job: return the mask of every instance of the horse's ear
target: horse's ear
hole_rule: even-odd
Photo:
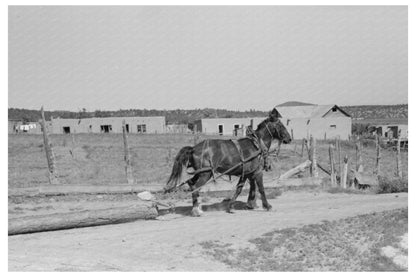
[[[271,122],[275,122],[279,121],[278,114],[277,110],[275,109],[273,109],[273,110],[269,112],[269,118]]]

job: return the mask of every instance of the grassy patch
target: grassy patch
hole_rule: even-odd
[[[393,193],[404,192],[408,192],[408,180],[406,179],[392,178],[383,177],[379,177],[379,186],[377,190],[377,193]]]
[[[253,247],[249,247],[236,249],[217,241],[206,242],[201,244],[207,254],[237,270],[246,271],[404,271],[380,253],[380,248],[387,246],[397,246],[401,236],[408,231],[408,209],[403,209],[358,216],[334,221],[325,221],[319,224],[306,225],[300,228],[288,228],[267,233],[258,238],[250,240]]]
[[[74,134],[74,139],[67,135],[51,135],[50,138],[56,158],[56,165],[62,184],[117,184],[126,183],[123,142],[121,134]],[[147,135],[129,134],[128,138],[135,181],[139,184],[165,184],[171,172],[174,158],[182,146],[193,145],[193,136],[184,134],[151,134]],[[48,184],[47,164],[45,154],[43,150],[43,140],[42,135],[10,135],[8,142],[8,178],[10,187],[30,187]],[[287,144],[282,144],[278,157],[273,158],[273,171],[264,172],[264,180],[271,180],[303,162],[308,158],[305,148],[302,157],[300,140]],[[391,150],[382,149],[380,165],[380,170],[385,178],[394,178],[396,163],[396,157]],[[374,145],[363,146],[363,153],[362,157],[365,172],[372,172],[374,168],[376,155]],[[329,168],[328,146],[335,141],[324,141],[318,140],[316,150],[318,161],[324,167]],[[350,159],[350,166],[355,167],[355,144],[351,141],[341,141],[341,157],[348,155]],[[403,174],[405,180],[407,177],[408,161],[408,154],[404,151],[402,155]],[[335,154],[335,168],[339,168],[338,152]],[[203,138],[215,138],[211,136],[203,136]],[[310,175],[306,172],[300,175]],[[221,137],[227,139],[231,137]],[[232,186],[236,186],[234,181]]]
[[[334,187],[332,187],[325,190],[329,193],[337,194],[336,193],[358,194],[363,194],[374,193],[373,191],[369,190],[361,190],[350,188]]]

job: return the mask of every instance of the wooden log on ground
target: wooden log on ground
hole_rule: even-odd
[[[53,196],[58,195],[81,194],[103,194],[114,193],[112,194],[121,193],[133,193],[145,191],[149,191],[153,192],[162,191],[162,185],[152,185],[147,186],[141,185],[128,185],[124,184],[116,185],[93,185],[67,184],[65,185],[53,185],[43,186],[35,188],[15,188],[9,189],[8,193],[9,197],[20,196],[33,196],[38,195]]]
[[[140,200],[141,204],[138,204],[129,206],[96,210],[81,211],[65,213],[60,213],[45,215],[31,216],[9,219],[8,226],[8,235],[26,234],[29,233],[49,231],[69,229],[73,228],[86,227],[110,224],[122,223],[129,222],[141,219],[153,219],[157,217],[158,213],[156,207],[152,204]]]
[[[282,180],[287,179],[301,172],[304,172],[306,168],[310,167],[312,162],[310,160],[306,160],[306,161],[291,169],[281,175],[278,180]]]

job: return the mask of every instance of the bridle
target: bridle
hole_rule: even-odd
[[[267,122],[265,125],[267,130],[271,137],[272,140],[273,138],[273,136],[268,126],[268,124],[271,122]]]

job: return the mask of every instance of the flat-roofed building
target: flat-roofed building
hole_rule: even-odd
[[[122,123],[125,119],[127,132],[132,133],[165,133],[166,129],[165,116],[158,116],[156,117],[110,117],[96,118],[98,117],[90,118],[74,119],[52,118],[51,121],[51,133],[55,134],[78,133],[122,133]]]

